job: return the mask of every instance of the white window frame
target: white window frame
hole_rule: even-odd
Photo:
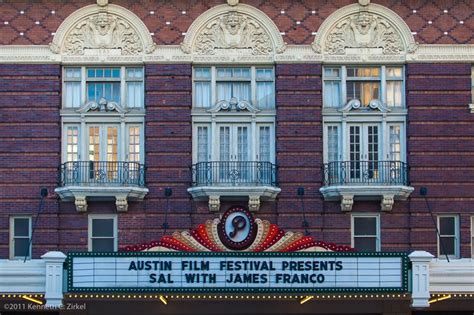
[[[104,129],[108,126],[116,126],[118,129],[118,144],[117,151],[118,149],[117,160],[120,161],[129,161],[129,154],[128,150],[129,140],[129,127],[140,127],[140,159],[139,163],[143,164],[145,159],[145,153],[144,149],[145,145],[145,136],[144,125],[142,121],[136,119],[127,120],[124,124],[120,122],[120,118],[114,120],[110,118],[106,120],[93,118],[82,122],[81,124],[68,119],[65,123],[63,119],[62,138],[62,163],[67,162],[67,128],[71,126],[77,126],[79,131],[78,142],[78,161],[89,161],[89,127],[94,126],[99,126]],[[104,156],[104,161],[106,160]]]
[[[351,246],[354,247],[355,245],[355,218],[375,218],[376,220],[376,250],[377,252],[381,251],[381,231],[380,216],[379,214],[363,213],[359,213],[355,214],[355,213],[351,215]],[[365,235],[365,237],[373,237],[373,235]],[[357,236],[364,237],[363,235],[359,235]]]
[[[120,82],[120,105],[131,110],[143,110],[145,107],[145,68],[141,66],[118,66],[108,65],[104,66],[96,65],[90,65],[86,66],[64,66],[62,70],[62,107],[64,109],[75,110],[79,107],[66,106],[66,82],[79,81],[79,80],[66,80],[66,70],[70,68],[81,69],[81,79],[80,77],[81,87],[81,95],[80,108],[87,102],[87,82],[102,81]],[[143,90],[141,100],[141,107],[128,107],[127,100],[127,82],[137,82],[139,81],[143,82]],[[120,78],[110,79],[105,78],[103,79],[87,79],[87,68],[120,68]],[[136,79],[137,78],[130,79],[126,77],[126,70],[133,68],[142,68],[143,76],[142,80]]]
[[[470,229],[471,235],[471,258],[474,258],[474,216],[472,216],[470,217],[471,227],[471,231]]]
[[[325,162],[329,162],[329,128],[336,127],[337,129],[337,137],[338,155],[336,162],[337,161],[341,161],[345,158],[342,155],[343,150],[342,149],[342,140],[341,129],[341,125],[336,123],[326,123],[328,124],[324,124],[323,135],[323,144],[324,160]],[[335,162],[335,161],[331,161],[331,162]]]
[[[130,143],[130,128],[136,127],[139,128],[139,144],[140,146],[139,163],[144,163],[144,134],[144,130],[143,125],[134,123],[128,123],[130,124],[126,124],[125,130],[126,129],[125,135],[126,133],[125,146],[125,161],[130,161],[130,153],[129,149]],[[120,138],[119,136],[119,140],[120,142]]]
[[[211,109],[217,102],[217,81],[229,82],[233,81],[231,79],[225,80],[217,80],[217,68],[246,68],[250,69],[251,78],[249,80],[251,87],[251,100],[247,100],[253,105],[258,108],[258,104],[256,104],[257,85],[257,81],[261,81],[270,82],[270,81],[261,80],[257,80],[256,75],[256,69],[272,69],[273,73],[273,106],[270,108],[260,110],[265,111],[275,111],[276,105],[276,90],[275,83],[276,85],[275,67],[272,65],[251,66],[247,65],[197,65],[193,67],[193,109],[202,109],[206,110],[210,108],[205,107],[197,106],[196,101],[195,92],[196,94],[195,82],[201,82],[206,81],[211,83],[211,103],[210,107]],[[211,80],[196,79],[195,72],[196,68],[210,68],[211,76]],[[239,81],[246,81],[244,80],[236,80]]]
[[[472,66],[471,69],[471,105],[470,103],[471,114],[474,110],[474,66]]]
[[[92,228],[93,220],[96,219],[113,219],[113,229],[114,247],[114,251],[118,251],[118,228],[117,215],[111,214],[90,214],[88,217],[88,251],[92,251],[92,241],[93,237],[92,232]]]
[[[401,106],[390,106],[390,108],[399,108],[406,109],[406,102],[405,98],[406,92],[405,71],[405,65],[396,64],[392,65],[327,65],[327,68],[340,68],[340,75],[339,79],[340,85],[340,93],[339,97],[341,104],[337,107],[332,106],[328,106],[324,104],[325,94],[325,81],[338,81],[337,79],[331,78],[326,78],[325,72],[323,66],[323,83],[322,87],[323,97],[322,96],[323,104],[323,108],[330,108],[339,109],[343,107],[347,104],[347,92],[346,90],[348,78],[347,73],[347,67],[380,67],[380,75],[379,80],[373,80],[373,78],[362,78],[355,80],[349,80],[352,81],[380,81],[380,100],[383,104],[387,104],[386,95],[386,89],[387,81],[402,81],[402,93],[401,98],[402,102]],[[391,80],[386,78],[386,67],[400,67],[402,70],[402,75],[401,80]]]
[[[454,251],[455,249],[454,255],[448,255],[448,258],[452,258],[455,259],[460,257],[460,225],[459,215],[455,214],[443,214],[437,216],[437,225],[438,231],[440,235],[437,235],[437,248],[438,258],[442,259],[447,257],[446,256],[445,254],[441,254],[441,244],[440,237],[446,236],[446,237],[450,236],[454,236],[455,238],[455,246]],[[453,235],[441,235],[440,220],[440,218],[454,218],[454,222],[455,226],[454,228],[455,234]]]
[[[208,127],[208,162],[215,161],[219,161],[219,134],[221,126],[235,126],[235,125],[248,127],[248,139],[249,143],[248,145],[249,151],[248,155],[249,159],[248,161],[259,161],[259,133],[260,127],[270,127],[270,162],[274,164],[275,162],[275,128],[273,122],[268,121],[268,119],[254,123],[249,120],[224,120],[212,123],[211,122],[207,123],[205,121],[193,122],[193,129],[192,154],[193,164],[197,163],[198,127]]]
[[[32,218],[33,217],[29,216],[19,215],[21,216],[10,216],[9,232],[10,246],[10,250],[9,255],[10,259],[24,259],[24,255],[20,256],[16,256],[14,255],[15,251],[15,243],[14,241],[16,237],[15,238],[14,223],[15,219],[28,219],[29,221],[29,229],[28,242],[29,242],[32,236]],[[32,255],[32,247],[33,243],[29,244],[29,250],[28,254],[27,259],[31,259]],[[24,238],[26,237],[21,237]]]
[[[261,161],[260,152],[260,128],[263,127],[269,127],[269,134],[270,140],[269,138],[270,161],[268,162],[274,163],[275,159],[275,131],[272,124],[265,123],[261,123],[257,125],[256,135],[257,134],[255,141],[256,152],[255,153],[255,160],[257,161]],[[251,146],[253,141],[251,138],[250,140],[250,144]]]

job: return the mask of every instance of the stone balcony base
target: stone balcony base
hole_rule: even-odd
[[[275,199],[278,194],[281,190],[280,188],[271,186],[199,186],[197,187],[188,188],[188,191],[195,200],[204,200],[208,199],[209,205],[209,210],[214,212],[219,211],[221,199],[234,199],[240,197],[248,197],[249,201],[248,206],[250,211],[258,211],[260,207],[260,200],[268,200]]]
[[[87,211],[87,200],[116,200],[117,211],[122,212],[126,212],[128,209],[128,200],[143,200],[145,196],[149,191],[147,188],[131,186],[122,186],[118,187],[110,186],[67,186],[55,188],[55,191],[63,201],[70,201],[74,200],[77,212],[83,212]]]
[[[335,185],[333,186],[327,186],[320,188],[320,192],[322,193],[325,200],[330,201],[341,201],[341,211],[351,211],[353,206],[354,200],[381,200],[381,211],[391,211],[395,200],[406,200],[411,193],[413,192],[414,188],[410,186],[398,185],[391,186],[383,185]]]

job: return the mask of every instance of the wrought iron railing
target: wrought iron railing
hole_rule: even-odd
[[[270,162],[248,161],[217,161],[213,162],[200,162],[192,166],[193,181],[191,185],[195,186],[260,186],[277,186],[277,170],[276,165]]]
[[[335,161],[323,165],[323,182],[324,186],[341,185],[349,185],[353,184],[362,185],[409,185],[408,168],[407,163],[399,161]]]
[[[86,185],[100,185],[123,186],[134,186],[145,187],[145,165],[135,162],[119,162],[97,161],[76,161],[63,163],[60,167],[59,182],[59,186],[71,186],[75,185],[79,186]]]

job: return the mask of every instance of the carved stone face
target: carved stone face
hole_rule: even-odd
[[[372,16],[371,16],[367,13],[360,13],[356,20],[356,23],[357,29],[360,33],[364,35],[368,33],[373,20]]]
[[[226,28],[232,35],[236,35],[239,31],[241,22],[241,20],[240,16],[235,13],[229,13],[225,18],[224,23],[225,21]]]
[[[100,32],[104,34],[106,34],[108,30],[110,25],[109,23],[109,19],[106,13],[99,13],[97,17],[96,18],[96,23],[95,23],[98,27]]]

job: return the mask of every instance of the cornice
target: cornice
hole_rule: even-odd
[[[150,54],[134,56],[120,55],[112,50],[101,50],[91,55],[70,56],[53,53],[47,45],[0,45],[0,63],[7,64],[92,64],[149,64],[153,63],[170,64],[255,64],[292,63],[351,64],[378,64],[429,63],[440,63],[461,62],[470,63],[474,62],[474,45],[431,45],[419,45],[415,52],[397,55],[390,55],[374,54],[371,48],[351,49],[350,53],[343,55],[316,54],[310,45],[288,45],[284,53],[261,56],[237,55],[230,54],[223,56],[197,56],[184,53],[178,45],[160,45]]]

